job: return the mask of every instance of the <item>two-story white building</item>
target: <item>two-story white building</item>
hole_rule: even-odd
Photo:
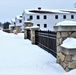
[[[24,10],[22,14],[22,21],[23,25],[25,23],[23,22],[30,21],[36,26],[39,26],[41,30],[53,30],[53,26],[57,24],[56,23],[67,20],[76,21],[76,11],[68,10],[70,11],[66,10],[68,11],[64,10],[46,10],[39,8],[38,9],[28,10]]]
[[[16,16],[15,19],[16,26],[22,26],[22,16],[20,15],[18,16]]]
[[[15,19],[12,19],[11,21],[11,25],[10,23],[9,27],[11,34],[13,31],[13,29],[14,31],[16,26],[15,23]]]
[[[15,19],[12,19],[11,21],[11,25],[15,25]]]
[[[20,15],[18,16],[16,16],[15,19],[16,28],[17,30],[20,26],[21,30],[20,31],[24,30],[23,29],[22,18],[22,16]]]

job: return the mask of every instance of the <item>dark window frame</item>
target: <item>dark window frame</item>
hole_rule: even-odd
[[[47,24],[44,24],[44,28],[47,28]]]
[[[40,17],[41,16],[37,15],[37,19],[40,19]]]
[[[71,15],[71,19],[74,19],[74,15]]]
[[[22,23],[22,20],[19,20],[19,23]]]
[[[58,19],[58,15],[55,15],[55,19]]]
[[[66,19],[66,15],[63,15],[63,19]]]
[[[29,21],[33,19],[33,16],[31,14],[27,20]]]
[[[33,19],[33,17],[34,16],[30,15],[30,19]]]
[[[16,24],[14,21],[14,26]]]
[[[47,17],[48,16],[44,15],[44,19],[47,19]]]
[[[38,24],[36,25],[40,27],[40,24]]]

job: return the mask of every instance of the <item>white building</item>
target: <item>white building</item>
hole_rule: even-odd
[[[11,21],[11,25],[15,25],[15,19],[12,19]]]
[[[11,26],[12,27],[13,27],[14,30],[15,28],[15,19],[13,19],[12,18],[11,23],[9,26],[9,30]]]
[[[22,31],[23,29],[22,18],[22,16],[20,15],[18,16],[16,16],[15,19],[16,26],[21,26]]]
[[[31,21],[34,25],[39,26],[41,30],[53,30],[53,26],[57,24],[56,23],[66,20],[69,20],[76,21],[76,11],[72,10],[74,11],[70,10],[69,11],[63,10],[46,10],[39,8],[38,9],[30,10],[24,10],[22,14],[22,20],[24,25],[24,22],[29,21]]]
[[[15,21],[16,25],[17,25],[21,26],[22,24],[22,16],[20,15],[15,17]]]

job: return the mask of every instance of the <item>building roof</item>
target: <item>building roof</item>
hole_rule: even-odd
[[[61,10],[59,11],[71,13],[76,13],[76,10]]]
[[[10,20],[13,22],[15,22],[15,19]]]
[[[52,10],[42,9],[38,10],[40,9],[32,9],[28,10],[23,10],[28,14],[38,14],[36,13],[43,14],[55,14],[66,13],[70,13],[68,12],[64,12],[60,10]]]
[[[15,27],[15,25],[9,25],[9,29],[11,27]]]
[[[19,15],[15,17],[18,19],[22,19],[22,17],[23,16]]]
[[[35,13],[46,14],[50,14],[61,13],[61,12],[50,11],[44,10],[39,11],[41,10],[30,10],[29,12]]]

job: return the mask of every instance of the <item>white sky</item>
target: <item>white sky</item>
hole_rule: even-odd
[[[0,22],[8,21],[12,21],[10,20],[12,19],[17,15],[23,14],[22,13],[24,9],[32,9],[40,7],[45,8],[43,9],[76,9],[76,8],[74,8],[74,3],[75,5],[76,0],[0,0]]]

